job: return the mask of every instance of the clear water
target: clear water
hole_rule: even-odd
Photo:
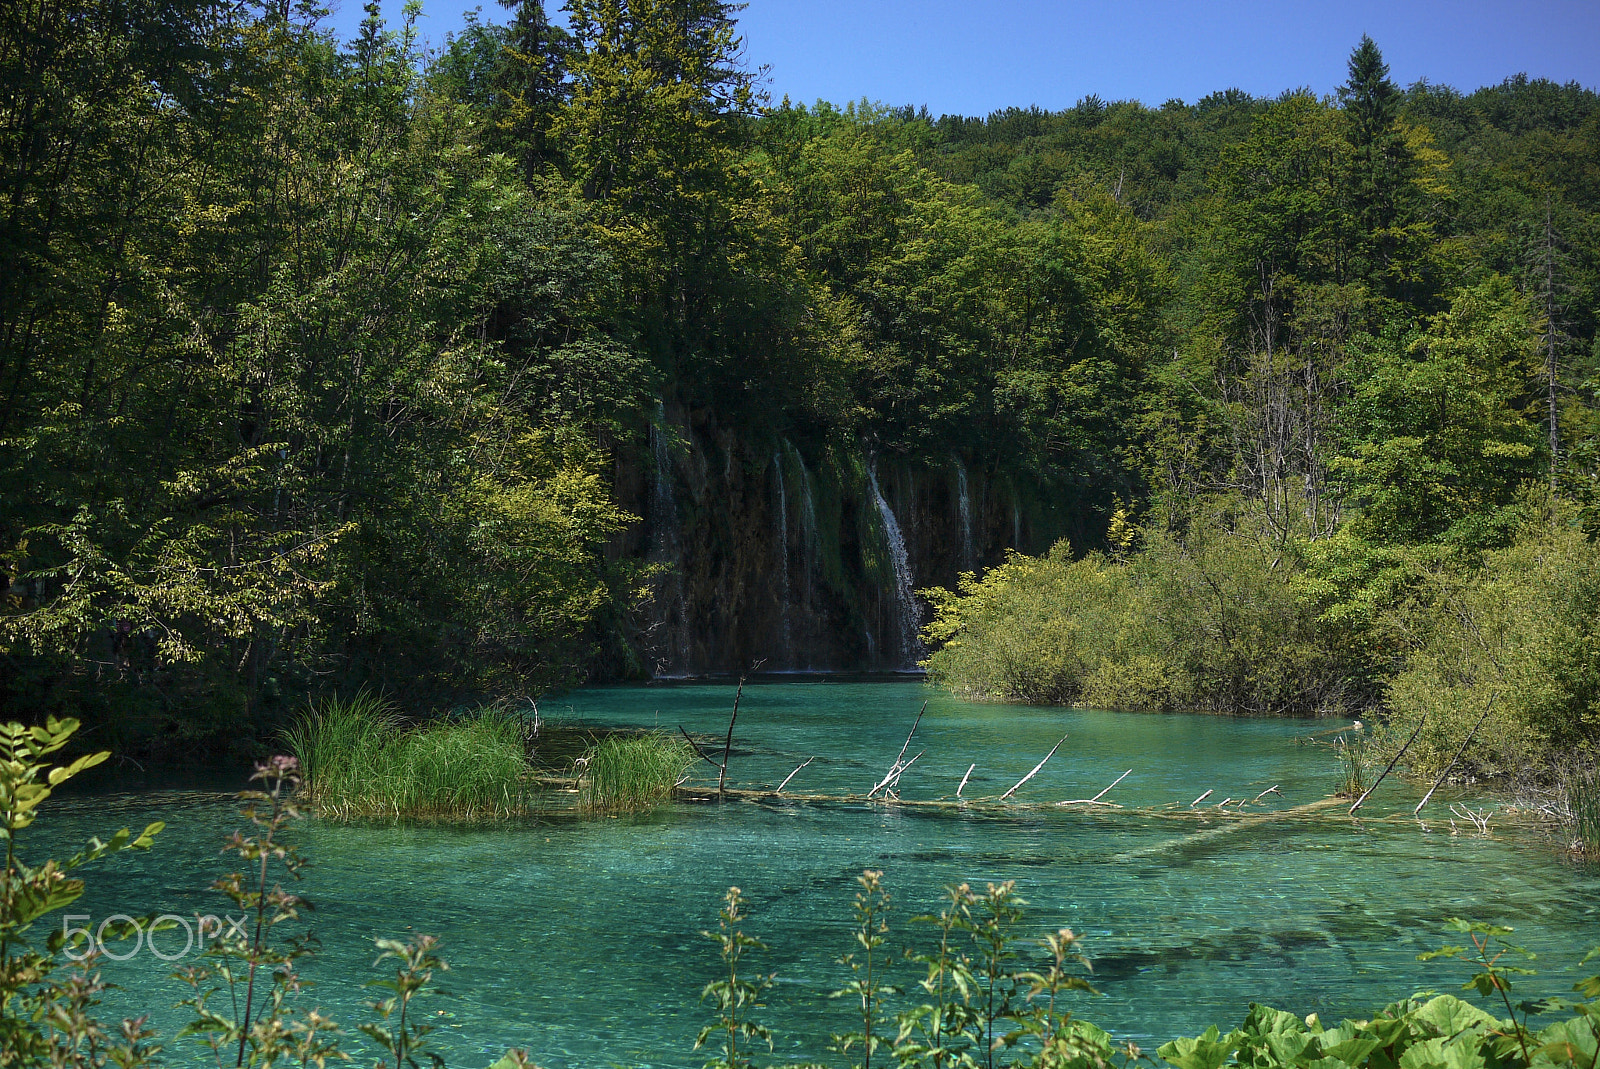
[[[827,1034],[845,1028],[845,1006],[824,996],[841,984],[853,877],[865,867],[881,868],[895,899],[895,944],[927,939],[908,917],[934,908],[943,884],[1014,879],[1030,904],[1030,935],[1067,924],[1084,935],[1103,997],[1081,997],[1077,1012],[1145,1045],[1239,1020],[1252,999],[1327,1018],[1360,1013],[1421,988],[1452,989],[1465,977],[1415,955],[1445,941],[1439,923],[1453,914],[1512,924],[1540,958],[1533,994],[1567,990],[1583,950],[1600,941],[1600,873],[1564,862],[1549,845],[1451,833],[1448,822],[1382,821],[1416,803],[1412,788],[1386,784],[1359,820],[1326,816],[1185,842],[1203,824],[1110,810],[1030,810],[1008,813],[837,805],[683,803],[645,816],[474,829],[302,826],[298,840],[314,862],[302,889],[317,905],[310,919],[325,949],[307,973],[319,983],[312,996],[355,1031],[376,935],[437,933],[452,969],[427,1007],[450,1065],[486,1065],[508,1046],[523,1046],[547,1069],[595,1065],[699,1066],[692,1038],[709,1013],[697,996],[716,971],[715,948],[698,933],[715,925],[721,892],[737,883],[753,905],[748,930],[770,944],[755,964],[779,976],[764,1019],[777,1030],[779,1059],[826,1058]],[[1107,798],[1135,807],[1250,794],[1279,784],[1285,808],[1325,796],[1336,777],[1331,753],[1296,741],[1327,722],[1240,720],[966,704],[917,684],[797,681],[747,686],[729,772],[738,785],[773,785],[809,755],[817,760],[790,783],[789,791],[865,791],[891,763],[922,700],[930,704],[909,754],[927,750],[901,781],[904,798],[951,796],[968,764],[977,762],[967,795],[997,795],[1027,772],[1064,732],[1068,743],[1016,797],[1036,803],[1091,796],[1130,767],[1134,771]],[[227,797],[193,791],[62,799],[45,826],[67,841],[160,817],[170,824],[153,853],[122,858],[94,874],[81,913],[218,912],[224,903],[203,887],[221,871],[220,838],[240,823]],[[730,685],[589,689],[543,706],[547,716],[599,724],[655,725],[711,733],[725,729]],[[169,1035],[180,1019],[170,967],[144,951],[107,971],[124,989],[108,998],[108,1010],[154,1009],[154,1023]]]

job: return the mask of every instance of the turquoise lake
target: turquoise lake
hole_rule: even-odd
[[[1527,994],[1567,992],[1586,948],[1600,942],[1600,870],[1569,863],[1548,841],[1452,831],[1447,807],[1436,799],[1425,822],[1382,819],[1415,806],[1419,792],[1393,777],[1355,820],[1336,811],[1194,839],[1212,824],[1109,809],[967,810],[785,802],[678,803],[641,817],[546,820],[475,829],[301,824],[295,838],[313,863],[299,889],[317,906],[307,918],[324,949],[304,972],[317,983],[310,996],[355,1033],[377,936],[432,932],[452,967],[423,1009],[440,1028],[435,1044],[451,1065],[484,1066],[515,1045],[547,1069],[583,1066],[700,1066],[692,1038],[711,1013],[698,996],[719,965],[706,938],[727,886],[741,886],[753,913],[745,929],[769,944],[753,965],[778,977],[762,1017],[777,1033],[776,1061],[843,1061],[827,1052],[828,1034],[848,1029],[847,1006],[826,996],[844,983],[852,880],[864,868],[880,869],[894,898],[892,946],[927,945],[929,932],[909,918],[936,908],[944,884],[1015,880],[1028,905],[1027,936],[1068,925],[1083,936],[1102,996],[1076,998],[1073,1011],[1145,1046],[1240,1020],[1252,1000],[1327,1019],[1361,1014],[1419,989],[1456,990],[1466,975],[1450,963],[1418,963],[1417,954],[1449,941],[1441,922],[1456,915],[1511,925],[1540,960]],[[808,756],[816,759],[789,784],[790,792],[865,792],[892,762],[922,702],[929,705],[907,756],[924,751],[900,782],[904,799],[948,797],[974,762],[966,796],[997,795],[1025,775],[1064,733],[1067,742],[1015,799],[1036,804],[1092,796],[1127,770],[1133,770],[1105,799],[1135,808],[1253,796],[1277,784],[1267,809],[1285,809],[1327,796],[1338,781],[1333,753],[1303,738],[1337,724],[967,704],[916,682],[756,681],[745,688],[729,771],[731,785],[772,787]],[[77,914],[222,913],[227,902],[204,888],[226,868],[220,840],[242,823],[228,795],[190,790],[62,797],[39,827],[51,847],[159,818],[169,823],[154,850],[93,869]],[[652,726],[721,735],[734,692],[731,683],[587,689],[540,705],[546,719],[602,726]],[[174,967],[144,950],[106,970],[123,989],[107,997],[108,1012],[150,1011],[175,1063],[205,1052],[170,1039],[186,989],[168,977]],[[164,954],[182,950],[182,932],[161,936]],[[715,783],[715,768],[699,763],[694,780]]]

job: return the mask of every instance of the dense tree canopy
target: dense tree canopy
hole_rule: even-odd
[[[1376,43],[1360,41],[1337,99],[1224,92],[1158,107],[1088,98],[1061,112],[1014,108],[978,119],[879,106],[773,103],[741,60],[735,6],[715,0],[569,0],[565,30],[534,0],[511,4],[506,26],[474,19],[436,55],[371,9],[356,41],[332,40],[309,5],[21,0],[0,13],[0,280],[0,700],[10,708],[116,707],[104,721],[143,743],[264,728],[307,691],[375,685],[405,696],[525,694],[593,673],[639,670],[626,622],[649,592],[651,568],[633,536],[645,501],[621,485],[660,441],[663,405],[710,412],[726,434],[940,469],[963,458],[1049,512],[1078,548],[1156,553],[1135,586],[1154,605],[1232,574],[1298,635],[1331,620],[1353,631],[1311,638],[1304,663],[1265,681],[1197,632],[1161,631],[1178,667],[1150,677],[1163,702],[1280,709],[1378,699],[1399,654],[1373,621],[1422,568],[1507,551],[1526,522],[1528,485],[1544,485],[1577,529],[1599,527],[1600,96],[1520,76],[1475,92],[1393,84]],[[1261,553],[1247,569],[1216,530],[1248,531]],[[1305,586],[1287,600],[1267,591],[1283,560]],[[1104,586],[1104,561],[1061,582]],[[1140,686],[1102,673],[1090,689]]]

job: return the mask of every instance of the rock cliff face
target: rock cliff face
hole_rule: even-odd
[[[915,591],[928,586],[953,586],[960,572],[996,563],[1008,547],[1039,551],[1051,536],[1030,523],[1038,509],[1027,508],[1009,482],[952,454],[940,465],[912,463],[866,450],[752,435],[718,425],[712,410],[658,407],[647,452],[618,462],[616,485],[621,501],[642,521],[614,546],[615,553],[659,565],[652,604],[628,638],[644,669],[657,677],[743,671],[759,660],[763,671],[911,670],[925,654],[917,634],[929,611]]]

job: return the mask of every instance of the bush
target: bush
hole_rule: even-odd
[[[1488,712],[1462,759],[1462,774],[1477,777],[1515,776],[1533,768],[1558,766],[1600,737],[1600,549],[1575,527],[1546,518],[1527,527],[1510,547],[1485,554],[1480,568],[1436,570],[1423,607],[1400,622],[1413,641],[1406,663],[1389,688],[1393,732],[1408,736],[1422,716],[1428,719],[1407,757],[1413,772],[1429,777],[1441,773],[1481,716]]]
[[[1357,705],[1350,681],[1365,674],[1344,626],[1321,621],[1314,600],[1305,595],[1302,564],[1292,543],[1279,544],[1254,512],[1224,503],[1180,536],[1157,530],[1144,531],[1144,548],[1123,562],[1094,552],[1075,561],[1064,542],[1042,559],[1015,554],[982,577],[964,576],[958,592],[926,591],[937,613],[924,634],[938,648],[926,663],[931,680],[968,697],[1132,709],[1191,709],[1258,714],[1346,713]]]

